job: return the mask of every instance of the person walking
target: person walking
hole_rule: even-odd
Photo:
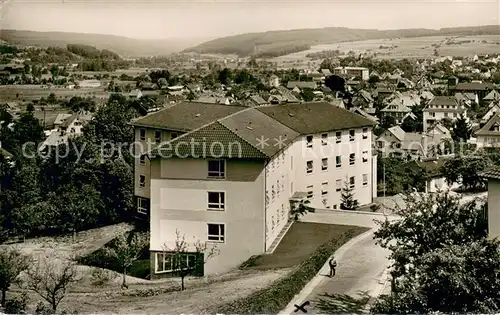
[[[332,277],[335,276],[336,272],[337,263],[334,257],[332,257],[329,262],[330,270],[330,275],[328,276]]]

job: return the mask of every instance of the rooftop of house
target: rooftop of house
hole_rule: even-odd
[[[459,83],[455,86],[449,88],[453,88],[456,90],[469,90],[473,91],[478,90],[489,90],[494,89],[494,85],[490,83],[482,83],[476,82],[472,82],[470,83]]]
[[[312,81],[290,81],[287,83],[287,87],[288,89],[292,89],[296,87],[301,88],[317,89],[317,85],[316,82]]]
[[[500,180],[500,167],[495,166],[484,171],[479,173],[480,176],[489,179]]]
[[[488,121],[484,126],[477,131],[475,133],[476,136],[500,136],[500,115],[496,112]]]
[[[228,158],[267,159],[283,149],[298,136],[345,129],[370,127],[375,124],[366,118],[325,102],[311,102],[280,105],[269,105],[251,108],[247,108],[213,121],[164,144],[152,152],[153,155],[166,153],[197,157],[213,155]],[[178,144],[187,141],[191,143],[204,143],[206,148],[212,148],[215,142],[219,152],[206,152],[211,150],[206,150],[202,152],[203,146],[190,147],[184,146],[180,153]],[[174,147],[176,152],[168,152]]]
[[[429,104],[429,106],[442,106],[440,105],[447,106],[451,106],[456,107],[459,105],[456,97],[454,96],[435,96]],[[429,109],[427,108],[428,109],[423,109],[425,110]]]
[[[164,129],[176,131],[187,132],[198,128],[206,124],[242,110],[248,107],[243,106],[194,102],[182,102],[177,104],[171,105],[157,112],[145,116],[132,121],[132,125],[140,127],[146,127]]]
[[[500,100],[500,93],[498,91],[494,90],[491,91],[491,92],[486,95],[486,96],[482,99],[487,101],[494,100]]]

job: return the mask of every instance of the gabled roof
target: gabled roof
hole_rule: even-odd
[[[374,116],[371,115],[365,111],[358,107],[354,107],[351,111],[360,115],[374,122],[378,122],[378,118]]]
[[[403,141],[405,137],[405,133],[403,129],[401,127],[397,126],[393,126],[386,130],[388,131],[395,136],[398,140]]]
[[[211,104],[196,102],[183,102],[166,107],[159,111],[137,119],[131,122],[132,125],[142,127],[146,127],[186,132],[199,128],[199,127],[247,108],[248,107],[243,106],[219,104]]]
[[[491,92],[486,95],[486,96],[482,99],[487,101],[494,100],[500,100],[500,93],[495,90],[492,90]]]
[[[500,130],[500,117],[498,113],[495,113],[491,119],[480,129],[476,132],[476,136],[500,136],[500,131],[494,131],[495,130],[492,130],[493,127],[498,126]]]
[[[381,110],[381,112],[403,112],[407,113],[411,112],[411,109],[404,105],[400,102],[396,101],[395,103],[394,100],[392,102]]]

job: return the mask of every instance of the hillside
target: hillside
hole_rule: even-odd
[[[115,52],[124,57],[134,57],[160,55],[164,55],[177,52],[201,41],[176,39],[168,40],[143,40],[111,35],[74,33],[62,32],[44,32],[17,30],[0,30],[0,40],[15,44],[29,46],[40,46],[47,47],[51,46],[58,47],[65,47],[69,44],[80,44],[93,46],[99,49],[107,49]]]
[[[449,28],[443,28],[438,30],[428,29],[377,30],[363,29],[353,29],[338,27],[333,27],[317,29],[302,29],[279,31],[273,31],[258,33],[250,33],[220,38],[212,40],[184,50],[186,52],[211,53],[218,53],[227,54],[234,53],[241,56],[256,55],[273,55],[274,50],[282,55],[289,51],[307,50],[312,45],[326,44],[338,42],[363,40],[385,38],[402,38],[426,36],[437,36],[444,35],[448,36],[469,35],[496,35],[500,34],[500,26],[496,25],[489,25],[487,26]]]

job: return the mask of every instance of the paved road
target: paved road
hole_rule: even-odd
[[[329,299],[331,305],[328,313],[358,313],[362,311],[366,301],[356,301],[371,296],[378,296],[383,287],[389,262],[387,258],[389,252],[377,245],[376,246],[372,231],[364,234],[354,242],[336,252],[336,259],[338,264],[336,276],[332,278],[328,277],[328,265],[325,265],[321,270],[316,279],[313,279],[314,287],[305,287],[303,291],[283,313],[289,314],[293,313],[298,314],[304,313],[302,311],[294,312],[295,308],[292,304],[302,305],[305,301],[309,301],[310,305],[306,306],[307,314],[312,314],[327,313],[326,311],[318,308],[318,302],[325,294],[334,295],[334,299]]]

